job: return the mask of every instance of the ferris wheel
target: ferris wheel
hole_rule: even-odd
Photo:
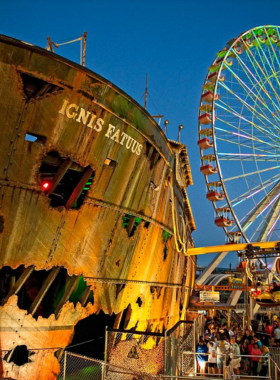
[[[252,29],[229,41],[224,48],[217,55],[207,74],[203,87],[199,111],[199,137],[198,144],[201,154],[201,165],[200,170],[205,176],[207,192],[206,198],[213,203],[215,214],[214,222],[219,227],[224,228],[229,244],[242,241],[248,242],[272,240],[280,240],[280,26],[263,26]]]

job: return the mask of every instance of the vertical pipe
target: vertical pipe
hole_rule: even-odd
[[[66,378],[66,365],[67,351],[65,351],[64,354],[64,365],[63,376],[63,380],[67,379]]]
[[[83,37],[83,47],[82,62],[82,66],[85,66],[85,62],[86,48],[87,32],[84,32]]]

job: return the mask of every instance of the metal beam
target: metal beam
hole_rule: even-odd
[[[38,293],[31,306],[29,310],[29,313],[33,316],[36,312],[40,304],[47,292],[50,287],[58,274],[60,269],[60,267],[54,267],[49,274],[44,282],[43,286],[42,287]]]
[[[190,248],[187,251],[187,256],[196,255],[200,255],[227,251],[228,252],[243,251],[248,250],[248,243],[239,243],[237,244],[230,244],[206,247]],[[250,245],[254,249],[255,246],[259,249],[269,249],[278,248],[279,246],[278,247],[279,242],[275,241],[271,241],[269,242],[258,242],[250,243]]]
[[[213,271],[226,256],[228,252],[228,251],[224,252],[219,253],[221,254],[216,255],[214,259],[211,262],[204,270],[196,280],[196,283],[199,285],[203,284],[209,277]]]

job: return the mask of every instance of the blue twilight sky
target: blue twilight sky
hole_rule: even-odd
[[[205,197],[205,184],[203,176],[199,170],[200,164],[199,151],[197,147],[198,111],[202,86],[208,69],[215,57],[216,53],[222,49],[228,40],[253,27],[270,24],[277,26],[280,22],[280,0],[274,0],[210,0],[193,1],[189,0],[91,0],[77,1],[53,0],[43,1],[17,0],[9,1],[1,0],[0,33],[32,43],[41,47],[46,47],[48,35],[55,42],[65,41],[82,35],[84,31],[88,31],[86,66],[114,83],[143,105],[146,72],[149,76],[149,86],[148,111],[152,114],[163,114],[169,121],[168,138],[177,139],[178,124],[183,124],[185,128],[182,133],[181,141],[187,145],[189,154],[194,183],[188,190],[197,230],[193,235],[196,246],[223,244],[225,240],[223,230],[214,225],[214,213],[212,205]],[[58,48],[57,53],[75,61],[79,61],[79,45],[76,43]],[[229,254],[224,264],[236,263],[235,254]],[[199,263],[206,264],[212,259],[209,255],[199,259]]]

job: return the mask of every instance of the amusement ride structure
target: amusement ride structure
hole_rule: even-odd
[[[200,170],[205,176],[207,191],[206,198],[213,203],[215,214],[215,224],[224,229],[228,244],[275,241],[280,241],[280,157],[279,153],[280,143],[279,137],[280,127],[280,98],[279,94],[280,78],[280,28],[276,26],[262,26],[244,32],[237,38],[231,39],[217,55],[209,69],[203,87],[199,111],[199,136],[198,145],[200,149],[202,163]],[[277,253],[268,264],[266,254],[263,260],[255,254],[249,259],[245,254],[246,270],[249,278],[253,279],[251,268],[258,261],[266,276],[271,282],[273,275],[276,276]],[[202,284],[226,255],[228,251],[225,249],[200,276],[197,282]],[[235,292],[228,301],[234,305],[242,292]]]

